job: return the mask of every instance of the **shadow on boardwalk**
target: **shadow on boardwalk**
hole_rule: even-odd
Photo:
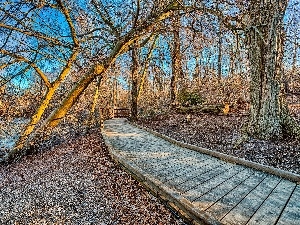
[[[105,121],[104,134],[106,142],[114,158],[156,195],[167,201],[170,206],[181,214],[193,224],[279,224],[296,225],[300,224],[300,186],[295,182],[261,171],[241,165],[233,164],[208,155],[175,145],[146,131],[129,124],[124,118]]]

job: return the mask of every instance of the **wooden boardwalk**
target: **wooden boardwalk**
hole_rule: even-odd
[[[105,121],[104,128],[104,137],[114,158],[156,195],[167,201],[170,206],[189,220],[193,224],[258,224],[269,225],[273,224],[300,225],[300,185],[286,179],[251,168],[226,162],[217,158],[175,145],[146,131],[129,124],[124,118]]]

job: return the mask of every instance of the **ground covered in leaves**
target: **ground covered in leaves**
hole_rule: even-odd
[[[277,141],[264,141],[255,139],[251,139],[238,147],[234,148],[235,145],[241,136],[241,128],[248,118],[245,116],[232,115],[224,116],[204,114],[200,115],[190,115],[176,114],[161,115],[146,119],[139,120],[138,123],[143,126],[154,130],[180,141],[217,151],[230,155],[282,169],[292,172],[300,174],[300,142],[295,140],[286,139]]]
[[[44,145],[43,151],[33,155],[27,156],[18,162],[8,165],[0,165],[0,224],[95,224],[99,225],[110,224],[183,224],[167,208],[145,190],[138,183],[111,160],[99,130],[94,129],[82,134],[73,134],[59,143],[51,147]]]

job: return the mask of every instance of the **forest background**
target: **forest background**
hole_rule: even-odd
[[[291,158],[295,159],[300,152],[296,148],[300,136],[299,117],[300,78],[299,73],[299,42],[300,38],[299,19],[300,5],[298,0],[283,1],[243,0],[205,1],[178,0],[172,1],[131,0],[121,1],[95,0],[85,1],[42,0],[44,1],[0,1],[0,81],[1,157],[3,162],[11,161],[37,149],[37,145],[54,137],[72,132],[75,134],[76,127],[100,125],[103,120],[114,116],[114,108],[129,108],[131,112],[131,119],[147,126],[166,132],[162,127],[170,128],[170,117],[177,119],[174,125],[199,123],[197,129],[206,129],[198,118],[204,118],[220,130],[214,140],[229,132],[230,140],[220,144],[233,149],[238,149],[253,139],[267,141],[276,145],[277,141],[284,143],[283,149],[293,149]],[[191,141],[202,142],[187,132],[188,128],[181,129],[182,135],[190,136]],[[292,171],[298,171],[299,163],[296,159]],[[167,122],[154,125],[157,120]],[[287,147],[287,142],[293,145]]]

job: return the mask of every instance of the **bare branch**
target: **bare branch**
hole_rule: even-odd
[[[47,36],[41,33],[36,31],[34,32],[32,32],[21,29],[8,25],[1,23],[0,22],[0,27],[10,30],[19,32],[28,36],[34,37],[40,39],[42,39],[51,43],[51,44],[58,45],[69,48],[73,48],[74,47],[68,44],[63,43],[57,39],[52,37]]]
[[[44,82],[47,87],[50,88],[51,88],[52,85],[51,84],[47,77],[36,64],[32,62],[26,58],[22,56],[8,51],[3,49],[1,49],[0,52],[2,54],[8,55],[15,58],[20,61],[22,61],[28,64],[33,68],[34,68],[37,73],[41,78]]]

